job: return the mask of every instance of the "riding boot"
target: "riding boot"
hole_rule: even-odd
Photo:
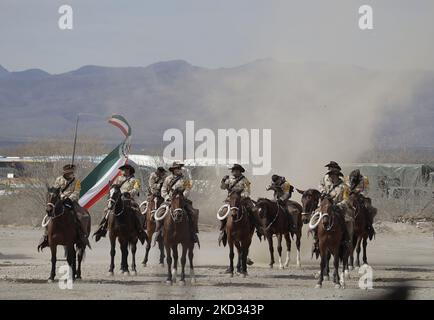
[[[91,250],[91,248],[90,243],[87,236],[82,224],[77,215],[76,213],[75,216],[75,220],[78,236],[78,244],[77,242],[78,247],[85,249],[87,245]]]
[[[137,213],[133,211],[133,214],[135,219],[135,223],[137,234],[138,234],[138,238],[142,245],[144,244],[144,243],[147,239],[147,235],[144,230],[142,226],[139,218]]]
[[[198,230],[197,229],[194,223],[192,214],[188,211],[187,212],[188,218],[191,235],[191,236],[193,243],[197,243],[199,248],[200,248],[200,244],[199,239],[197,235]]]
[[[101,237],[105,237],[107,232],[108,220],[106,215],[105,215],[102,220],[98,228],[94,234],[92,235],[95,237],[95,241],[97,242],[99,241]]]
[[[44,233],[39,242],[37,248],[38,252],[44,250],[42,249],[49,246],[48,239],[48,233],[47,228],[44,228]]]
[[[221,223],[220,228],[220,234],[218,240],[219,247],[220,246],[222,242],[225,247],[227,243],[227,236],[225,228],[226,224],[226,219],[219,222]]]

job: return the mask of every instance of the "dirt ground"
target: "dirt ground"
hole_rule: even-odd
[[[46,248],[43,253],[36,252],[36,245],[43,230],[25,227],[0,227],[0,299],[193,299],[374,299],[405,282],[410,286],[410,299],[434,299],[434,242],[432,231],[419,229],[401,224],[384,223],[377,225],[378,233],[376,239],[368,244],[368,261],[373,270],[373,290],[361,290],[358,285],[360,275],[357,269],[351,271],[351,278],[347,281],[345,289],[335,289],[331,281],[325,281],[322,289],[315,289],[314,273],[318,270],[319,262],[310,258],[311,238],[307,238],[305,229],[302,237],[301,269],[295,265],[295,247],[291,252],[291,262],[289,268],[280,270],[277,262],[272,270],[268,267],[269,257],[267,245],[255,238],[252,245],[250,257],[256,262],[249,270],[249,275],[246,279],[239,276],[231,278],[224,273],[228,260],[228,249],[217,246],[218,231],[212,228],[201,227],[201,250],[195,250],[196,284],[190,284],[188,276],[186,285],[182,286],[177,282],[171,286],[165,284],[166,268],[158,265],[158,254],[156,248],[151,249],[150,261],[147,267],[140,265],[144,255],[144,247],[140,246],[138,252],[138,274],[127,276],[118,274],[120,257],[117,249],[116,270],[114,277],[107,276],[109,261],[109,247],[108,240],[104,239],[98,243],[91,242],[93,250],[87,250],[87,255],[83,268],[83,280],[75,282],[71,290],[61,290],[57,282],[47,283],[50,267],[50,253]],[[58,258],[63,258],[63,250],[59,249]],[[59,260],[58,267],[67,263]]]

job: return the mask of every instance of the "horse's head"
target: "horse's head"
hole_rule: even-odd
[[[258,198],[258,199],[253,210],[256,212],[262,231],[261,230],[262,234],[266,235],[266,227],[273,221],[274,217],[272,211],[274,210],[269,206],[273,203],[271,200],[264,198]]]
[[[297,189],[297,190],[302,196],[301,201],[303,210],[302,215],[302,220],[304,224],[308,224],[310,220],[313,213],[316,209],[318,206],[319,201],[320,197],[320,193],[318,190],[314,189],[309,189],[305,191]]]
[[[239,192],[231,192],[229,196],[228,202],[230,207],[230,213],[229,213],[234,219],[238,217],[238,216],[241,212],[242,208],[241,207],[241,196]]]
[[[116,184],[113,184],[110,188],[108,198],[108,203],[107,208],[110,210],[112,210],[115,206],[119,200],[121,196],[121,193],[120,186]]]
[[[322,197],[320,204],[320,209],[319,209],[322,214],[322,222],[324,229],[329,230],[330,230],[333,223],[332,218],[332,213],[333,205],[334,207],[333,201],[330,196],[326,195]]]
[[[50,187],[47,185],[46,205],[46,210],[47,214],[51,214],[57,203],[60,199],[60,188]]]
[[[171,215],[174,222],[177,223],[181,222],[184,214],[184,205],[185,199],[182,190],[176,189],[173,193],[172,195],[170,209],[171,207]]]

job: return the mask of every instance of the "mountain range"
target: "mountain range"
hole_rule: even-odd
[[[133,142],[145,146],[161,147],[163,132],[168,128],[184,128],[186,120],[195,120],[198,128],[272,128],[279,143],[292,139],[297,139],[307,131],[316,135],[327,134],[340,143],[346,140],[341,137],[353,133],[369,135],[367,143],[394,148],[404,145],[408,147],[431,146],[434,142],[434,71],[405,71],[373,70],[351,66],[320,63],[283,63],[268,58],[251,62],[237,67],[213,69],[195,66],[181,60],[159,62],[145,67],[109,67],[88,65],[75,70],[59,74],[52,74],[39,69],[11,72],[0,65],[0,143],[12,143],[52,137],[63,137],[71,135],[76,117],[80,112],[80,132],[90,135],[98,135],[106,141],[119,141],[119,133],[105,122],[105,118],[114,113],[122,114],[128,119],[133,129]]]

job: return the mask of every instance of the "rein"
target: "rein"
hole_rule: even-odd
[[[125,210],[125,205],[123,200],[122,203],[122,210],[118,213],[116,215],[115,209],[116,211],[117,203],[121,198],[120,195],[116,201],[111,198],[107,201],[113,203],[114,203],[114,209],[110,210],[110,212],[109,213],[117,217],[123,214]]]
[[[279,204],[277,203],[276,202],[277,206],[277,212],[274,218],[265,229],[266,230],[267,230],[276,222],[279,215],[280,209],[281,209]]]

